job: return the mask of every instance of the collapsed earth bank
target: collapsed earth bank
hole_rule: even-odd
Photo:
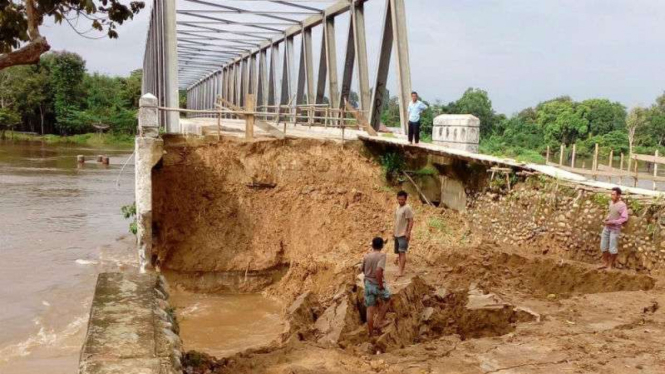
[[[368,338],[365,327],[362,283],[357,277],[357,266],[373,236],[390,237],[395,190],[386,186],[381,169],[361,143],[343,145],[313,140],[292,140],[245,142],[225,138],[218,144],[193,145],[180,141],[167,142],[166,154],[153,173],[153,213],[155,240],[154,260],[175,286],[203,292],[263,292],[289,305],[284,311],[285,330],[280,339],[263,347],[218,360],[195,351],[185,355],[185,372],[216,373],[348,373],[380,372],[435,373],[459,372],[482,373],[524,366],[519,372],[548,372],[566,364],[575,372],[592,372],[609,362],[644,355],[643,359],[629,365],[649,369],[651,364],[662,362],[663,331],[662,294],[653,277],[626,272],[596,272],[590,265],[566,260],[566,251],[543,251],[522,242],[507,246],[478,225],[478,205],[465,214],[422,204],[413,193],[409,200],[417,212],[407,277],[395,281],[393,264],[386,270],[394,297],[388,324],[378,338]],[[651,332],[619,356],[598,348],[610,341],[631,341],[645,325]],[[577,334],[580,344],[569,344],[567,336]],[[568,361],[549,352],[567,352]],[[615,298],[606,292],[619,292],[621,301]],[[581,352],[599,351],[590,358]],[[482,197],[481,191],[468,191]]]

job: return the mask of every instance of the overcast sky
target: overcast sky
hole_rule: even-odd
[[[665,0],[406,0],[413,87],[427,100],[455,101],[469,86],[487,90],[497,111],[510,114],[547,99],[566,94],[578,100],[594,97],[603,97],[622,102],[625,106],[648,105],[665,90]],[[88,70],[120,75],[141,67],[150,4],[146,9],[132,21],[119,28],[120,38],[116,40],[88,40],[77,35],[67,26],[46,26],[44,32],[54,50],[64,49],[78,53],[86,59]],[[371,75],[374,74],[384,0],[369,0],[366,12]],[[338,27],[338,47],[340,56],[346,42],[341,33],[344,27]],[[393,82],[391,92],[397,93]]]

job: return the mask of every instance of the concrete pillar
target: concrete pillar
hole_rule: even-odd
[[[151,267],[152,247],[152,180],[151,173],[152,169],[162,157],[163,151],[163,140],[159,137],[158,108],[158,100],[153,94],[145,94],[140,98],[138,119],[139,123],[138,134],[135,140],[135,193],[137,228],[137,242],[140,271],[145,272],[146,268]]]
[[[164,18],[163,22],[164,26],[164,51],[165,89],[165,107],[179,108],[178,62],[176,20],[176,0],[163,0],[163,4]],[[169,133],[180,133],[181,129],[179,121],[179,112],[174,111],[166,112],[166,131]]]

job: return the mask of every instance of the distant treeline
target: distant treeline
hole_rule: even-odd
[[[0,127],[6,129],[11,127],[15,130],[45,134],[70,135],[96,131],[94,125],[109,126],[108,131],[115,134],[135,134],[137,124],[136,113],[141,92],[141,70],[134,71],[127,77],[112,77],[96,73],[91,74],[86,71],[85,62],[79,55],[67,52],[56,52],[45,54],[37,65],[12,67],[0,71]]]
[[[565,96],[542,102],[534,107],[527,108],[509,117],[503,114],[496,113],[486,91],[480,89],[470,88],[457,100],[444,105],[440,102],[429,103],[430,107],[422,116],[421,138],[431,139],[433,118],[441,114],[473,114],[481,120],[481,152],[519,158],[529,161],[542,162],[547,146],[557,151],[562,143],[568,145],[577,144],[577,154],[583,157],[591,154],[596,142],[606,154],[612,148],[615,154],[623,153],[628,154],[632,143],[635,153],[652,153],[657,148],[663,154],[665,138],[665,94],[658,96],[650,107],[634,107],[629,113],[621,103],[599,98],[590,99],[579,102]],[[384,109],[382,120],[388,126],[399,126],[399,111],[397,98],[393,96]]]

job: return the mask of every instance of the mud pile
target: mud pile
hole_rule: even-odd
[[[395,196],[381,187],[380,167],[360,155],[357,150],[329,142],[302,140],[266,141],[248,143],[227,139],[218,144],[198,147],[170,147],[153,176],[154,194],[153,204],[158,262],[162,269],[184,272],[236,272],[244,277],[260,272],[278,269],[289,264],[304,263],[315,256],[317,262],[329,262],[342,267],[356,261],[375,235],[389,234],[391,205]]]

